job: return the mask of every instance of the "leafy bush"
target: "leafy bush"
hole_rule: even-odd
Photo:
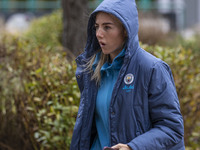
[[[45,47],[50,47],[61,46],[62,32],[63,28],[62,23],[62,11],[60,10],[58,10],[52,13],[52,14],[44,16],[40,18],[33,20],[29,29],[26,33],[25,36],[26,39],[30,41],[31,44],[30,45],[37,48],[40,44],[41,45]]]
[[[192,38],[187,40],[182,37],[179,37],[178,39],[178,43],[184,47],[186,49],[190,49],[191,50],[195,53],[200,53],[200,44],[199,40],[200,38],[200,34],[197,34],[192,37]]]
[[[76,115],[78,108],[79,92],[74,75],[75,73],[75,63],[70,63],[66,60],[65,53],[60,49],[54,50],[55,52],[50,51],[43,48],[39,48],[29,51],[24,50],[23,47],[30,43],[23,41],[16,39],[10,43],[5,45],[4,53],[7,54],[2,58],[1,69],[1,78],[5,82],[0,83],[1,91],[0,96],[5,99],[1,99],[1,110],[5,115],[9,108],[2,104],[9,100],[9,103],[13,104],[13,113],[16,113],[20,118],[24,126],[26,134],[27,132],[34,149],[65,149],[69,146]]]
[[[30,149],[68,149],[70,143],[71,137],[79,102],[79,91],[75,79],[75,63],[67,61],[66,56],[67,52],[63,52],[59,39],[61,34],[61,12],[58,11],[50,15],[34,21],[29,31],[20,37],[8,36],[1,37],[0,48],[0,67],[1,71],[0,78],[2,82],[0,82],[0,115],[1,119],[4,123],[0,125],[0,142],[0,149],[6,148],[15,150]],[[13,131],[13,134],[7,131],[9,130]],[[5,135],[9,134],[5,139]],[[8,119],[13,117],[13,120]]]

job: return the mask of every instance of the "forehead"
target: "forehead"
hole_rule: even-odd
[[[119,24],[121,24],[121,22],[114,16],[110,14],[103,12],[98,12],[96,16],[96,23],[100,23],[109,22]]]

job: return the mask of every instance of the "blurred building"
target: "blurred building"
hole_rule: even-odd
[[[184,0],[157,0],[156,3],[158,12],[162,15],[164,16],[162,17],[168,18],[170,20],[170,24],[172,28],[173,29],[177,30],[181,30],[184,29],[185,23],[184,24],[185,19],[183,18],[185,18],[184,14],[185,8],[185,4]]]
[[[16,33],[26,31],[24,30],[28,29],[30,23],[33,18],[41,16],[49,13],[56,9],[62,8],[61,7],[61,0],[0,0],[0,28],[1,32],[3,30],[7,31],[11,33]]]
[[[180,30],[188,28],[190,28],[196,25],[200,25],[200,0],[153,0],[155,1],[147,0],[138,0],[139,7],[138,8],[142,10],[146,10],[144,8],[148,9],[149,10],[157,10],[160,14],[169,19],[171,23],[170,24],[173,29]]]
[[[61,7],[60,2],[62,0],[0,0],[0,12],[4,12],[19,11],[45,11],[59,8]]]
[[[187,28],[190,28],[196,25],[200,24],[200,0],[157,0],[158,7],[158,11],[162,14],[167,15],[172,19],[174,23],[173,26],[180,30]]]
[[[200,25],[200,0],[185,0],[186,9],[185,10],[185,27],[192,27],[197,24]]]
[[[136,0],[138,8],[140,11],[149,12],[156,12],[161,15],[164,19],[168,19],[171,29],[172,29],[180,31],[186,28],[189,28],[195,26],[196,24],[200,24],[200,0]],[[61,8],[61,0],[0,0],[0,17],[3,15],[6,19],[11,15],[14,13],[18,13],[29,12],[34,13],[34,15],[43,15],[44,13],[48,13],[56,9]],[[97,5],[103,1],[104,0],[89,0],[89,7],[91,10],[97,7]]]
[[[186,28],[189,28],[195,26],[196,24],[200,24],[200,0],[136,0],[138,8],[140,11],[149,12],[156,12],[165,18],[169,20],[170,25],[171,29],[180,31]],[[94,1],[90,1],[90,6],[91,8],[95,8],[99,3],[103,1],[104,0],[92,0]]]
[[[43,15],[43,14],[51,12],[56,9],[61,8],[61,0],[0,0],[0,13],[1,17],[3,14],[6,19],[11,15],[15,13],[26,13],[28,12],[37,15]]]

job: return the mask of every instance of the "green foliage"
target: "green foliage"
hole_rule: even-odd
[[[36,57],[40,56],[37,62],[41,62],[41,64],[38,68],[32,69],[28,74],[30,79],[28,82],[24,83],[25,87],[26,98],[28,101],[28,105],[26,105],[27,112],[28,112],[34,115],[33,122],[36,118],[37,122],[35,126],[34,137],[37,142],[41,143],[41,149],[55,149],[57,148],[62,149],[66,149],[66,147],[69,147],[71,135],[75,120],[75,117],[78,110],[77,104],[80,97],[78,87],[77,87],[74,75],[75,73],[75,65],[70,63],[66,61],[65,55],[61,53],[52,54],[45,53],[41,55],[41,51],[39,54],[36,54]],[[30,119],[29,122],[31,122],[31,117],[26,119]],[[20,106],[23,108],[24,104]]]
[[[190,49],[194,52],[196,53],[200,53],[200,44],[199,40],[200,38],[200,34],[197,34],[195,35],[191,38],[187,40],[181,37],[178,38],[179,42],[180,46],[181,45],[186,49]]]
[[[29,31],[20,37],[8,36],[1,37],[0,48],[0,68],[1,72],[0,77],[1,82],[0,83],[0,115],[5,124],[1,124],[0,127],[1,131],[0,135],[7,135],[7,129],[14,128],[14,125],[22,126],[23,130],[18,130],[16,127],[16,134],[22,132],[20,135],[25,135],[22,137],[18,137],[19,141],[18,143],[21,147],[17,149],[43,149],[47,150],[62,149],[69,149],[69,146],[75,121],[80,96],[77,84],[75,78],[75,63],[67,61],[66,56],[66,52],[63,51],[59,41],[61,33],[62,24],[61,17],[61,11],[58,11],[50,15],[34,21]],[[13,148],[14,144],[10,141],[17,141],[17,137],[8,137],[2,145],[0,142],[0,150],[4,146]],[[12,121],[6,121],[6,117],[18,119],[13,120],[14,124],[6,124]],[[22,145],[32,145],[28,148]],[[0,137],[0,141],[2,141],[3,137]]]
[[[8,108],[4,105],[7,100],[12,104],[13,113],[19,115],[24,126],[26,134],[28,133],[30,140],[33,145],[34,149],[40,148],[41,149],[65,149],[69,147],[71,137],[77,111],[78,111],[78,105],[80,96],[77,84],[75,78],[75,64],[71,63],[66,60],[66,54],[61,49],[51,50],[43,48],[39,48],[28,51],[22,48],[30,44],[28,41],[22,41],[19,39],[14,39],[14,40],[5,45],[3,62],[1,64],[1,78],[4,82],[0,82],[1,91],[0,96],[4,98],[1,101],[1,112],[6,115]]]
[[[33,21],[30,28],[25,35],[26,39],[30,40],[31,44],[32,47],[33,45],[36,49],[39,46],[50,47],[61,46],[62,32],[63,28],[62,21],[62,11],[60,10],[58,10],[49,15],[47,15],[38,19],[33,20]]]

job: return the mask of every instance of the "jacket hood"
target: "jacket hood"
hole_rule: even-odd
[[[139,46],[138,33],[139,24],[138,23],[138,14],[136,5],[135,0],[104,0],[93,12],[90,16],[88,24],[87,35],[87,43],[85,48],[86,56],[87,57],[89,57],[97,52],[100,48],[100,46],[96,37],[95,28],[94,29],[96,14],[99,12],[105,12],[113,15],[119,19],[122,23],[127,31],[128,37],[126,44],[126,55],[130,56],[137,50]]]

